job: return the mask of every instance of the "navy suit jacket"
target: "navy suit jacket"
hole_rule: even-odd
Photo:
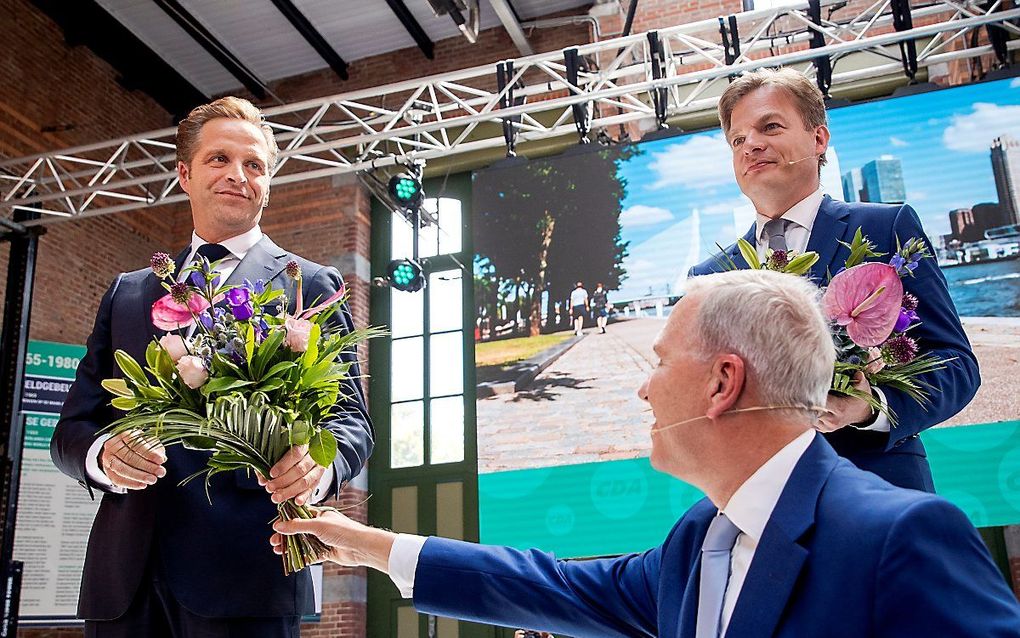
[[[991,559],[979,535],[959,509],[935,495],[897,488],[840,458],[822,438],[817,436],[795,467],[761,537],[725,634],[731,638],[880,637],[999,638],[1020,636],[1020,606]],[[673,528],[662,545],[643,553],[589,561],[557,561],[553,555],[429,537],[419,556],[414,585],[414,605],[419,612],[515,627],[521,626],[573,636],[695,638],[701,545],[716,508],[705,498],[693,506]]]
[[[313,612],[311,580],[307,572],[284,577],[280,558],[272,553],[268,540],[277,508],[253,477],[239,471],[212,478],[209,503],[202,479],[179,488],[178,482],[204,467],[209,454],[174,446],[168,449],[167,475],[145,490],[104,494],[89,540],[78,607],[78,617],[93,620],[115,619],[127,610],[148,568],[158,568],[178,601],[191,611],[205,617],[267,617],[300,615]],[[149,268],[119,275],[102,299],[87,349],[65,403],[51,442],[51,456],[61,471],[77,480],[92,493],[94,486],[85,474],[85,458],[97,432],[119,416],[109,405],[111,395],[99,385],[103,379],[118,376],[112,353],[121,348],[142,362],[147,344],[159,334],[149,318],[152,304],[166,292]],[[294,284],[282,273],[289,260],[296,260],[302,268],[305,308],[337,291],[343,283],[338,271],[292,255],[265,237],[250,250],[228,279],[228,283],[262,279],[287,289],[289,298],[294,299]],[[325,425],[337,436],[339,453],[332,467],[335,494],[361,470],[373,447],[373,432],[359,381],[344,388],[350,399],[338,405],[338,416]],[[348,331],[354,328],[348,307],[330,318]],[[355,353],[344,353],[345,360],[355,362],[350,374],[360,376]],[[187,255],[187,250],[177,258],[178,270]]]
[[[892,388],[881,388],[898,421],[888,434],[846,427],[825,436],[837,452],[864,469],[875,472],[897,486],[933,491],[924,448],[917,435],[923,430],[948,419],[963,409],[973,398],[980,383],[978,364],[949,293],[946,281],[934,258],[921,260],[913,276],[904,278],[904,288],[919,299],[918,314],[922,323],[909,333],[918,340],[922,352],[930,352],[942,359],[952,359],[944,369],[924,375],[921,379],[930,385],[930,405],[921,406],[905,394]],[[825,196],[819,208],[806,250],[818,252],[819,258],[809,275],[820,286],[842,268],[850,251],[838,241],[850,243],[858,227],[877,247],[877,252],[886,253],[881,259],[887,261],[896,250],[897,238],[903,243],[914,237],[923,238],[931,254],[936,254],[911,206],[867,203],[847,203]],[[723,270],[717,255],[692,268],[689,274],[695,276]],[[749,267],[734,243],[725,252],[741,268]],[[755,223],[743,238],[753,245],[757,242]]]

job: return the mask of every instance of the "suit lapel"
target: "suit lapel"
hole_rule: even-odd
[[[828,196],[824,196],[815,219],[806,250],[818,253],[819,259],[811,269],[810,275],[816,284],[825,285],[828,281],[828,274],[835,274],[838,269],[834,267],[834,259],[841,245],[837,242],[849,240],[846,234],[848,225],[845,219],[849,214],[847,206],[834,201]]]
[[[814,525],[816,505],[822,488],[838,460],[835,454],[821,436],[817,436],[798,462],[764,530],[741,590],[727,630],[727,635],[749,638],[766,638],[773,635],[784,610],[790,602],[797,580],[811,551],[799,542]]]
[[[235,285],[241,285],[246,278],[253,282],[262,278],[267,284],[281,272],[283,271],[286,265],[287,251],[280,248],[265,235],[261,240],[252,247],[224,283]]]

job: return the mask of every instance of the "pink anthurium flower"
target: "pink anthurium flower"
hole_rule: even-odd
[[[175,301],[172,294],[168,294],[156,301],[152,307],[151,316],[154,326],[161,330],[169,331],[189,327],[194,323],[196,315],[209,307],[208,301],[200,295],[191,293],[186,304]]]
[[[903,286],[895,268],[887,264],[874,262],[857,265],[838,274],[832,278],[822,299],[823,310],[829,319],[846,328],[848,336],[859,346],[871,347],[880,345],[889,337],[898,319],[903,295]]]

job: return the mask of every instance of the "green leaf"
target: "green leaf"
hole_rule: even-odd
[[[302,365],[306,368],[311,368],[316,362],[318,358],[319,350],[318,344],[321,333],[321,327],[317,324],[313,323],[310,331],[307,349],[302,358]]]
[[[177,371],[176,365],[168,352],[160,348],[158,352],[155,368],[156,374],[162,379],[168,382],[172,380]]]
[[[326,428],[320,428],[313,436],[309,444],[309,455],[321,466],[328,468],[332,463],[336,457],[337,451],[337,442],[333,433]]]
[[[214,393],[221,393],[241,387],[251,385],[255,382],[228,377],[218,377],[212,379],[200,388],[201,394],[208,396]]]
[[[269,370],[263,377],[263,381],[270,379],[279,375],[286,371],[291,369],[297,366],[297,363],[293,361],[281,361],[272,366]]]
[[[182,439],[182,445],[187,449],[202,451],[216,449],[216,440],[210,437],[196,435]]]
[[[818,261],[819,256],[816,252],[812,251],[797,256],[789,262],[784,270],[785,273],[797,275],[802,275],[808,272],[813,265]]]
[[[144,372],[141,367],[130,354],[122,350],[118,349],[114,354],[115,359],[121,371],[129,378],[138,385],[148,385],[148,380]]]
[[[257,389],[257,391],[266,392],[270,392],[279,389],[285,385],[285,380],[277,378],[273,378],[266,381],[261,384]]]
[[[246,360],[250,368],[255,349],[255,330],[249,325],[239,322],[238,326],[245,326],[244,332],[245,344],[245,352]]]
[[[302,420],[298,420],[291,426],[290,431],[291,445],[302,445],[309,444],[312,439],[312,430],[307,421]]]
[[[111,405],[119,410],[128,411],[134,409],[138,404],[137,398],[117,397],[111,400]]]
[[[122,378],[116,378],[114,379],[106,379],[101,382],[101,385],[108,391],[115,396],[133,398],[134,394],[127,386],[126,381]]]
[[[269,334],[260,345],[254,357],[251,365],[252,375],[254,379],[260,379],[266,367],[278,350],[285,337],[285,330],[281,329],[272,329]]]
[[[737,241],[738,246],[744,259],[752,269],[761,269],[762,266],[759,260],[756,248],[744,239],[740,237]]]
[[[150,341],[147,346],[145,354],[148,367],[154,370],[157,366],[158,354],[162,349],[160,345],[157,341]]]

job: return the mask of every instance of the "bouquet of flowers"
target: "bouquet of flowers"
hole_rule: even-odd
[[[929,353],[920,353],[918,342],[907,333],[921,324],[916,309],[920,302],[915,296],[904,291],[902,279],[912,276],[920,261],[931,257],[924,242],[918,238],[912,238],[904,244],[897,243],[896,252],[887,263],[864,260],[884,257],[858,228],[851,243],[839,242],[851,251],[842,269],[829,279],[827,286],[823,287],[822,308],[831,323],[837,357],[830,391],[864,400],[872,409],[883,413],[895,426],[896,414],[870,392],[862,392],[854,386],[854,378],[860,371],[872,386],[892,387],[905,393],[922,406],[930,402],[930,386],[920,376],[943,368],[949,360],[942,360]],[[742,256],[752,269],[764,269],[804,276],[818,260],[818,253],[808,252],[798,255],[792,252],[767,250],[765,262],[761,262],[754,246],[742,238],[737,243]],[[724,268],[737,269],[736,265],[720,247]]]
[[[215,266],[203,258],[185,269],[182,281],[174,279],[176,266],[167,253],[155,253],[150,265],[169,293],[153,304],[151,315],[154,326],[169,333],[147,345],[145,367],[121,349],[113,355],[123,377],[104,380],[103,385],[114,397],[110,404],[126,413],[103,431],[113,434],[131,433],[137,441],[157,441],[166,446],[177,444],[211,453],[206,467],[181,483],[204,475],[208,497],[210,480],[216,474],[242,469],[270,477],[270,469],[292,446],[307,445],[310,457],[328,469],[338,452],[334,434],[320,425],[332,415],[353,364],[340,359],[341,353],[380,333],[372,328],[345,333],[331,328],[327,321],[348,297],[344,288],[310,308],[302,308],[301,269],[294,260],[286,265],[286,275],[296,282],[296,311],[289,315],[286,294],[260,280],[237,286],[221,285]],[[288,537],[283,562],[285,574],[299,571],[328,550],[317,538],[306,535]],[[314,518],[309,508],[289,500],[278,504],[278,519]]]

